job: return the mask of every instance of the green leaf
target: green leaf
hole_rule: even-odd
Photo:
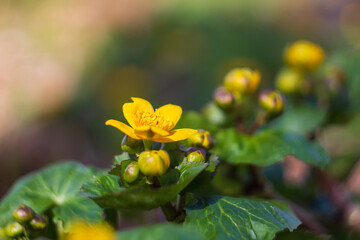
[[[293,133],[283,133],[285,132],[270,129],[259,132],[252,136],[248,136],[240,133],[233,129],[226,129],[218,132],[215,137],[216,142],[214,150],[217,155],[230,163],[244,163],[262,166],[267,166],[277,162],[282,161],[285,156],[292,155],[305,162],[323,169],[327,165],[328,161],[326,154],[322,147],[316,144],[313,144],[300,135]]]
[[[113,165],[116,166],[116,165],[120,165],[122,161],[126,160],[131,159],[131,158],[127,152],[123,152],[122,154],[118,155],[115,156],[113,161]]]
[[[95,177],[82,187],[81,190],[83,194],[96,202],[100,207],[104,208],[127,209],[140,209],[149,210],[160,206],[175,199],[178,194],[197,176],[209,165],[206,163],[191,163],[187,164],[184,164],[170,171],[164,176],[159,179],[162,186],[161,188],[152,188],[150,185],[130,188],[124,188],[119,185],[119,178],[113,175],[103,174]]]
[[[217,239],[222,240],[272,240],[277,232],[287,228],[291,231],[295,229],[300,223],[300,222],[291,212],[285,204],[278,202],[274,204],[266,201],[254,200],[239,198],[216,196],[207,198],[197,199],[189,206],[186,209],[187,216],[185,220],[185,225],[191,225],[202,231],[205,236],[211,240]]]
[[[177,225],[169,223],[164,223],[166,224],[161,224],[138,228],[131,230],[124,231],[117,234],[117,239],[122,240],[126,239],[127,240],[169,240],[167,239],[176,240],[203,240],[207,239],[195,228],[190,226]]]
[[[285,230],[286,231],[279,232],[274,240],[289,240],[287,239],[296,240],[330,240],[331,238],[330,236],[322,235],[316,235],[312,233],[304,231],[305,230],[296,230],[292,232]]]
[[[310,132],[316,129],[320,124],[324,122],[326,116],[326,112],[322,109],[316,107],[310,104],[303,103],[303,104],[295,106],[288,106],[283,114],[279,117],[272,121],[268,126],[269,127],[280,129],[287,132],[295,132],[299,134],[305,135]]]
[[[67,222],[75,218],[81,218],[92,222],[101,221],[101,216],[103,211],[95,204],[90,200],[81,195],[79,191],[82,183],[87,181],[95,174],[94,170],[75,162],[65,162],[56,164],[31,174],[17,181],[10,191],[8,195],[4,198],[0,204],[0,225],[4,225],[13,220],[12,215],[12,211],[21,204],[25,204],[34,209],[35,213],[42,213],[50,209],[53,214],[53,222],[60,220]]]

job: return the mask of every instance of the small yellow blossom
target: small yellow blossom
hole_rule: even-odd
[[[253,93],[257,89],[260,82],[261,75],[258,71],[254,71],[248,68],[236,68],[232,70],[225,76],[225,79],[224,84],[226,89],[227,89],[234,94],[237,98],[241,97],[241,95],[245,94],[249,94]]]
[[[165,105],[154,111],[152,105],[144,99],[132,97],[133,102],[123,104],[123,113],[130,126],[127,125],[119,121],[111,119],[106,122],[106,124],[115,127],[133,139],[139,139],[165,143],[179,141],[186,139],[198,131],[196,130],[187,128],[172,130],[180,119],[182,112],[182,108],[176,105],[170,104]]]
[[[301,40],[292,44],[286,49],[284,57],[286,63],[292,67],[294,67],[304,71],[313,71],[317,69],[324,60],[324,52],[322,48],[318,45],[308,41]]]
[[[275,81],[276,88],[285,93],[290,94],[298,92],[301,90],[302,84],[304,80],[304,78],[302,74],[299,70],[290,68],[284,68],[286,69],[282,69],[276,77],[276,83]]]
[[[93,225],[83,222],[75,222],[71,227],[68,234],[66,234],[65,239],[66,240],[115,240],[115,233],[114,229],[107,224],[105,223],[100,223]]]

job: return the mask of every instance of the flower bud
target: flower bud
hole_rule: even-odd
[[[284,68],[286,69],[281,70],[279,74],[277,75],[276,80],[276,86],[280,91],[288,94],[292,94],[300,91],[302,85],[303,79],[301,72],[295,69],[288,68]]]
[[[6,236],[13,238],[17,237],[23,234],[24,230],[23,226],[19,223],[17,222],[14,222],[10,223],[6,226],[5,231]]]
[[[248,68],[236,68],[232,70],[225,76],[225,83],[224,81],[225,88],[231,92],[237,97],[241,96],[243,94],[249,94],[253,93],[257,89],[260,82],[260,78],[261,78],[260,74],[258,71],[254,71]]]
[[[16,209],[13,213],[13,217],[20,223],[25,223],[29,221],[33,218],[35,214],[33,210],[29,207],[25,205],[20,205],[20,206],[16,208]]]
[[[140,154],[138,159],[138,163],[141,173],[145,175],[146,176],[160,176],[164,174],[166,172],[170,165],[170,160],[169,156],[167,152],[163,150],[148,150],[150,151],[145,151]]]
[[[187,160],[189,163],[198,162],[205,162],[205,157],[201,151],[199,150],[192,152],[188,154]]]
[[[317,69],[324,59],[324,53],[322,48],[318,45],[308,41],[301,40],[292,44],[286,48],[284,57],[285,61],[288,65],[299,69],[305,71],[313,71]]]
[[[30,222],[30,226],[35,230],[40,230],[40,231],[45,229],[47,226],[47,218],[46,216],[36,215]]]
[[[209,132],[208,131],[200,130],[199,131],[188,138],[188,142],[189,146],[198,148],[202,148],[206,150],[207,150],[211,149],[214,145],[214,142]]]
[[[122,150],[129,153],[137,153],[141,152],[141,151],[143,147],[143,141],[141,140],[137,140],[132,138],[127,135],[125,135],[122,141],[121,146]]]
[[[214,95],[214,100],[215,102],[221,109],[226,110],[231,109],[235,104],[235,98],[233,94],[225,88],[221,88],[223,87],[217,89]]]
[[[260,105],[265,111],[266,112],[271,115],[276,115],[282,112],[284,107],[284,104],[283,99],[280,93],[276,91],[270,90],[266,90],[261,93],[259,97],[259,103]]]
[[[137,162],[131,162],[126,168],[123,175],[123,179],[125,182],[130,184],[131,183],[137,180],[139,176],[139,166]]]

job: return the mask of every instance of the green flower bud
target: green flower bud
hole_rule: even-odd
[[[150,151],[145,151],[140,154],[138,159],[138,163],[141,173],[145,175],[146,176],[160,176],[164,174],[166,172],[170,165],[170,160],[169,156],[167,152],[163,150],[148,150]]]
[[[30,226],[35,230],[40,230],[40,231],[45,229],[47,226],[47,218],[46,216],[36,215],[30,222]]]
[[[205,158],[203,154],[200,150],[199,150],[192,152],[188,154],[187,160],[189,163],[198,162],[205,162]]]
[[[12,238],[17,237],[23,234],[24,230],[23,226],[20,223],[16,222],[12,222],[7,225],[5,229],[5,233],[7,236]]]
[[[206,150],[207,150],[211,149],[214,145],[214,142],[209,132],[204,130],[199,130],[198,133],[193,134],[192,136],[188,138],[188,142],[189,146],[198,148],[202,148]]]
[[[142,140],[138,140],[131,138],[127,135],[125,135],[122,141],[121,147],[123,151],[130,153],[137,153],[141,152],[141,151],[143,147],[143,142]]]
[[[21,205],[13,212],[13,216],[18,222],[23,223],[25,223],[29,221],[33,218],[35,214],[33,210],[29,207],[25,205]]]
[[[224,88],[221,87],[217,89],[214,95],[214,100],[215,102],[221,109],[226,110],[230,109],[234,107],[236,102],[235,97],[231,92]]]
[[[286,68],[282,70],[281,70],[279,74],[277,75],[276,80],[276,87],[282,92],[289,94],[295,93],[300,91],[304,80],[303,76],[301,72],[295,69]]]
[[[123,175],[123,179],[125,182],[130,184],[131,183],[137,180],[139,176],[139,166],[137,162],[131,162],[126,168]]]
[[[284,107],[284,102],[282,96],[279,92],[270,90],[266,90],[261,93],[259,97],[259,103],[261,107],[262,107],[264,111],[271,115],[276,115],[282,112]]]
[[[239,97],[243,94],[249,94],[253,93],[257,89],[260,82],[261,76],[259,72],[258,71],[254,71],[248,68],[236,68],[232,70],[225,76],[225,79],[224,84],[226,89],[227,89],[235,95],[235,97]]]

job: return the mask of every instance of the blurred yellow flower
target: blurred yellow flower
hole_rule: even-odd
[[[287,94],[290,94],[298,92],[302,89],[301,88],[304,78],[301,71],[291,68],[285,68],[280,71],[276,77],[276,81],[275,82],[276,88],[283,92]]]
[[[287,64],[298,69],[306,71],[313,71],[317,69],[324,59],[324,52],[322,48],[318,45],[308,41],[304,40],[300,40],[290,45],[286,50],[284,57]]]
[[[182,112],[182,108],[176,105],[170,104],[165,105],[154,111],[152,105],[144,99],[132,97],[133,102],[123,104],[123,113],[130,126],[127,125],[119,121],[111,119],[106,122],[106,124],[115,127],[133,139],[141,139],[164,143],[169,142],[180,141],[186,139],[198,131],[197,130],[185,128],[183,129],[178,129],[171,131],[170,130],[174,128],[181,116]]]
[[[235,96],[239,98],[242,94],[249,94],[253,93],[257,89],[260,82],[261,75],[258,71],[254,71],[248,68],[236,68],[232,70],[225,76],[225,80],[224,82],[225,88],[232,92]]]
[[[93,225],[83,222],[80,221],[73,224],[70,229],[68,234],[65,236],[65,240],[115,240],[115,233],[114,229],[107,224],[105,223],[100,223]]]

